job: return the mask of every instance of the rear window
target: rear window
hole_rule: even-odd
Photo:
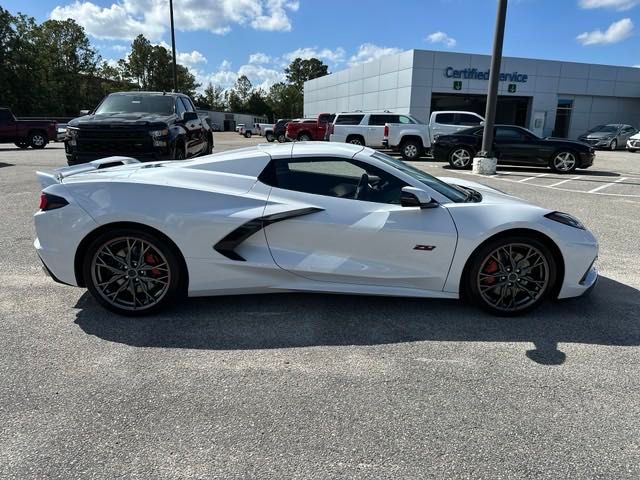
[[[369,125],[383,126],[387,123],[399,123],[399,115],[391,114],[371,114],[369,121]]]
[[[335,119],[335,125],[359,125],[365,115],[361,114],[348,114],[346,115],[338,115]]]

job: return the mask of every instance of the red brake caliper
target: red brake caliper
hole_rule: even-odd
[[[147,253],[145,256],[145,261],[148,265],[152,266],[157,264],[157,259],[151,253]],[[161,274],[160,270],[156,268],[152,268],[151,270],[151,274],[156,278],[160,276]]]
[[[493,274],[498,271],[499,268],[497,263],[495,260],[491,259],[486,264],[484,270],[483,268],[483,273],[488,274]],[[496,277],[485,277],[484,279],[484,283],[489,285],[493,285],[496,281]]]

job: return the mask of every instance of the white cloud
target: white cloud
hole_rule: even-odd
[[[263,64],[270,63],[272,58],[268,55],[264,53],[260,52],[256,52],[256,53],[250,55],[249,58],[248,63],[253,64]]]
[[[613,23],[604,32],[599,29],[589,32],[583,32],[575,38],[583,45],[611,44],[619,42],[631,36],[634,26],[633,22],[628,17]]]
[[[130,47],[126,45],[122,45],[116,44],[108,47],[109,48],[115,51],[120,52],[126,52],[128,51]]]
[[[72,3],[54,7],[49,18],[60,20],[72,18],[85,28],[88,33],[97,38],[131,40],[141,33],[151,40],[159,40],[168,29],[169,8],[167,0],[111,0],[112,4],[104,7],[88,1],[76,0]],[[235,25],[248,25],[257,30],[288,31],[292,28],[289,12],[296,12],[300,6],[298,0],[180,0],[174,7],[174,16],[176,29],[185,31],[204,30],[219,34],[225,34]]]
[[[383,56],[395,54],[401,52],[401,50],[397,48],[385,47],[381,47],[371,43],[366,43],[361,45],[360,45],[357,52],[349,58],[349,66],[352,66],[372,61]]]
[[[306,47],[304,48],[299,48],[283,55],[283,58],[290,62],[298,58],[305,59],[316,58],[334,63],[340,63],[344,61],[346,53],[344,49],[340,47],[334,50],[328,49],[329,48],[319,49],[316,47]]]
[[[207,63],[206,57],[200,52],[194,49],[191,53],[183,52],[177,52],[176,57],[177,62],[184,65],[188,67],[193,67],[196,65],[203,63]]]
[[[204,90],[209,83],[220,86],[224,89],[232,88],[238,77],[242,75],[246,75],[252,83],[253,87],[268,90],[273,84],[285,80],[285,76],[282,70],[278,67],[267,66],[250,62],[251,57],[250,55],[249,62],[240,66],[237,70],[232,68],[232,64],[228,60],[224,60],[215,72],[206,72],[196,69],[190,69],[192,73],[196,76],[196,81],[201,84],[200,90]]]
[[[448,48],[454,48],[457,42],[456,39],[451,37],[444,32],[439,31],[429,34],[426,38],[426,40],[431,43],[435,44],[439,43],[442,44]]]
[[[579,6],[584,9],[609,8],[615,9],[621,11],[628,10],[636,6],[640,5],[640,0],[579,0]]]

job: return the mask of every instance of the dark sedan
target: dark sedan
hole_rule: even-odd
[[[545,166],[559,173],[568,173],[573,171],[577,168],[589,168],[593,163],[595,154],[593,148],[582,143],[562,139],[546,138],[541,138],[524,128],[516,126],[502,125],[496,125],[495,130],[494,151],[499,164]],[[432,146],[432,151],[435,159],[441,161],[448,161],[452,168],[459,169],[471,168],[474,156],[481,149],[483,126],[463,130],[454,134],[439,136]]]

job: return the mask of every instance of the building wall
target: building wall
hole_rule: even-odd
[[[490,57],[485,55],[467,54],[421,50],[409,50],[396,55],[388,56],[329,75],[306,82],[304,89],[304,117],[313,117],[322,112],[361,111],[377,111],[388,110],[400,113],[410,113],[424,121],[429,118],[432,92],[453,93],[486,94],[488,85],[487,80],[447,78],[444,74],[448,66],[457,69],[474,68],[485,72],[490,66]],[[554,126],[558,99],[575,98],[569,137],[573,138],[590,126],[606,122],[629,123],[640,128],[640,118],[636,113],[640,97],[640,68],[594,65],[578,63],[503,57],[501,72],[508,73],[517,72],[528,76],[526,83],[516,83],[516,93],[508,92],[509,81],[499,82],[499,95],[531,96],[530,122],[536,112],[544,112],[546,118],[543,133],[550,136]],[[462,82],[462,90],[454,90],[454,79]]]

